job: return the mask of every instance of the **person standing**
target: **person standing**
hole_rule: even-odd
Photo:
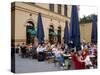
[[[21,48],[19,43],[17,46],[17,49],[20,57],[21,54]]]
[[[26,45],[23,43],[22,42],[21,51],[22,54],[21,55],[23,59],[26,55]]]
[[[20,56],[20,47],[19,43],[16,47],[16,53],[19,53]]]
[[[32,48],[32,59],[36,58],[37,54],[36,53],[36,47],[33,43]]]

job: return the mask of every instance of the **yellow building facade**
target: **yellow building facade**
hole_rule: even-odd
[[[58,30],[60,26],[61,30],[61,42],[63,42],[63,39],[65,24],[66,19],[68,22],[68,27],[69,27],[71,12],[71,7],[72,7],[71,5],[67,5],[66,16],[65,14],[65,10],[64,6],[66,5],[62,5],[54,4],[53,9],[51,7],[51,10],[50,9],[50,4],[36,3],[30,3],[18,2],[14,2],[13,4],[12,2],[11,9],[11,29],[12,27],[11,31],[12,29],[11,34],[11,38],[13,39],[10,39],[15,41],[15,45],[16,44],[24,42],[26,43],[27,38],[26,35],[26,26],[30,24],[28,23],[31,22],[33,23],[35,28],[37,27],[38,13],[41,13],[43,25],[44,32],[45,36],[44,40],[47,41],[49,41],[49,29],[51,25],[54,27],[55,34],[56,32],[57,34],[57,30]],[[80,30],[81,36],[81,40],[83,39],[87,41],[88,43],[90,40],[90,36],[89,36],[91,32],[91,24],[87,25],[81,25],[80,23]],[[60,10],[58,9],[59,7],[60,9]],[[50,11],[52,10],[54,11]]]
[[[86,42],[91,42],[91,37],[92,27],[92,23],[86,23],[84,24],[80,24],[80,32],[81,36],[80,37],[82,42],[84,40]]]

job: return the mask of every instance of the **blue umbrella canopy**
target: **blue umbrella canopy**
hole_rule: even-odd
[[[97,16],[96,15],[92,15],[92,29],[91,38],[91,42],[96,44],[97,42]]]
[[[73,47],[76,47],[76,50],[80,50],[81,46],[80,48],[80,32],[79,23],[78,14],[78,10],[76,5],[73,5],[72,8],[71,16],[70,23],[70,32],[69,37],[70,35],[70,41],[74,42],[73,43]]]
[[[38,16],[37,29],[37,35],[38,43],[42,43],[41,44],[44,42],[44,31],[42,22],[41,13],[39,13]]]
[[[68,22],[66,20],[65,24],[64,35],[64,43],[68,44],[69,40],[69,33],[68,26]]]

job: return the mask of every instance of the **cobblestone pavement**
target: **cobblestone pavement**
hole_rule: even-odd
[[[15,71],[17,73],[23,73],[36,72],[42,72],[55,71],[61,71],[63,70],[59,67],[54,65],[54,63],[47,63],[46,61],[44,62],[39,62],[35,59],[27,58],[21,58],[17,53],[15,56],[15,68],[16,66]]]

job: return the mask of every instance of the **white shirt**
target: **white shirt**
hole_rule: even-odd
[[[57,50],[57,48],[53,48],[52,50],[52,54],[53,52],[55,54]]]
[[[81,50],[83,50],[83,45],[81,45]]]
[[[56,57],[61,57],[61,51],[56,51],[55,54]]]
[[[43,52],[44,50],[45,49],[41,47],[37,47],[37,52]]]
[[[92,63],[90,59],[89,55],[85,58],[84,62],[85,60],[85,65],[92,65]]]
[[[54,45],[51,45],[51,49],[54,49],[52,48],[56,45],[52,44]]]
[[[47,51],[46,47],[41,48],[44,50],[42,51]]]

